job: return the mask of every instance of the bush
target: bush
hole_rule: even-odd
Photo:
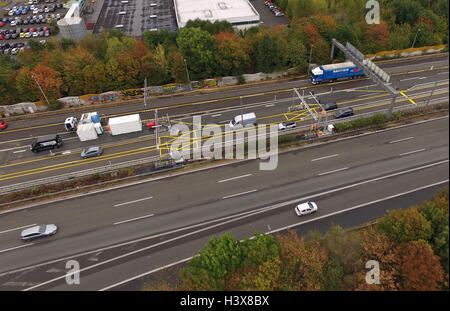
[[[47,104],[46,105],[50,111],[58,110],[62,108],[63,106],[62,102],[61,102],[57,100],[52,100]]]
[[[237,76],[238,85],[239,84],[245,84],[246,81],[244,76],[241,74]]]

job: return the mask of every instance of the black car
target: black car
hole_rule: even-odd
[[[329,102],[331,103],[327,103],[323,104],[323,109],[326,111],[333,110],[338,108],[336,103],[334,102]]]
[[[354,114],[354,112],[352,108],[344,108],[339,110],[334,113],[334,118],[338,119],[339,118],[343,118],[351,116],[355,115]]]
[[[18,44],[19,43],[15,42],[11,44],[11,48],[17,48]]]

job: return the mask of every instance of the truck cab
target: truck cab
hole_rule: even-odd
[[[66,118],[65,123],[64,122],[66,130],[70,132],[75,131],[77,130],[78,122],[77,118],[73,117],[68,117],[70,118]]]

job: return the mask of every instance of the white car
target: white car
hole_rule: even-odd
[[[33,9],[33,14],[38,14],[39,12],[38,8],[34,8],[36,9]]]
[[[284,121],[286,122],[279,123],[278,128],[280,130],[291,129],[296,127],[296,123],[293,121]]]
[[[317,212],[318,208],[316,203],[307,201],[309,202],[302,203],[296,206],[295,209],[297,216],[301,216],[310,214],[314,212]]]
[[[13,20],[13,22],[12,20],[10,25],[12,26],[16,26],[17,25],[17,21]]]
[[[46,225],[39,225],[26,229],[21,232],[21,239],[25,241],[29,241],[34,239],[39,238],[45,237],[53,235],[57,232],[58,229],[56,225],[52,224],[48,224]]]

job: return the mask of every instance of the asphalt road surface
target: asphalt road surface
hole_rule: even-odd
[[[248,160],[159,179],[139,182],[133,185],[1,214],[0,229],[0,288],[6,290],[60,290],[94,290],[107,289],[127,279],[171,263],[188,258],[197,252],[212,235],[230,231],[238,238],[250,237],[254,231],[263,232],[281,230],[289,226],[296,227],[302,232],[311,228],[325,229],[324,221],[353,225],[381,216],[388,208],[406,208],[430,197],[435,190],[448,184],[448,161],[449,147],[448,116],[440,119],[363,136],[317,145],[279,154],[277,170],[263,171],[259,169],[260,160]],[[37,223],[56,223],[60,229],[56,236],[25,244],[19,240],[20,229]],[[67,285],[65,281],[66,263],[70,258],[80,261],[81,285]],[[318,213],[298,219],[293,210],[295,204],[306,200],[315,200],[319,206]]]
[[[166,131],[161,132],[160,142],[162,147],[158,153],[155,147],[156,141],[154,133],[148,130],[114,137],[106,133],[94,141],[80,142],[75,133],[61,132],[63,125],[59,122],[67,116],[53,116],[28,120],[11,122],[7,130],[0,133],[1,148],[0,153],[0,186],[9,185],[56,175],[66,174],[92,168],[168,153],[170,148],[170,143],[175,138]],[[193,115],[202,115],[202,124],[214,123],[223,126],[237,114],[255,112],[259,124],[275,124],[288,120],[294,121],[299,126],[311,124],[312,119],[307,110],[288,112],[289,107],[296,103],[292,89],[297,86],[300,93],[304,93],[312,109],[319,110],[319,106],[308,92],[314,90],[316,97],[323,102],[337,102],[339,108],[352,107],[357,116],[386,109],[390,103],[390,96],[375,86],[368,79],[362,79],[317,86],[311,86],[307,80],[285,82],[276,84],[201,95],[161,99],[151,103],[151,107],[158,107],[160,117],[168,114],[173,124],[183,123],[191,127]],[[448,58],[441,56],[418,58],[413,64],[411,60],[386,63],[382,65],[387,72],[397,72],[392,75],[392,83],[402,91],[402,95],[397,99],[397,105],[415,105],[431,99],[436,100],[448,97]],[[29,144],[33,137],[58,132],[63,136],[64,144],[57,156],[50,156],[47,151],[37,155],[30,153]],[[143,110],[141,105],[129,105],[100,109],[98,113],[109,116],[140,112],[143,121],[153,117],[152,109]],[[101,145],[105,151],[102,157],[84,160],[80,156],[81,149],[93,145]],[[325,118],[331,122],[334,118],[331,110]],[[243,95],[241,107],[239,95]]]

